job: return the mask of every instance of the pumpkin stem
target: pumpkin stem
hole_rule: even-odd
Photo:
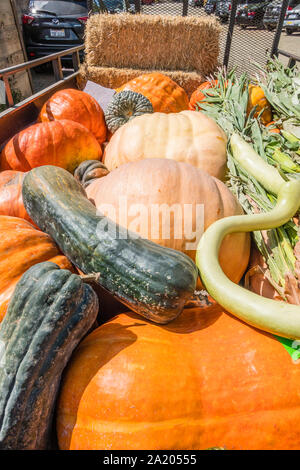
[[[100,273],[99,272],[97,273],[92,273],[84,275],[80,275],[81,280],[86,283],[98,282],[96,281],[98,281],[100,277]]]
[[[184,307],[189,308],[189,307],[193,308],[197,307],[200,308],[204,308],[208,307],[213,304],[212,299],[209,295],[207,291],[203,289],[204,290],[195,290],[192,297],[188,300]]]

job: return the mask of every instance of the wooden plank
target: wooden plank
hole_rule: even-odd
[[[0,5],[0,68],[5,68],[16,64],[23,63],[27,59],[24,51],[24,47],[22,43],[21,32],[17,23],[17,15],[10,0],[1,0]],[[23,73],[17,74],[10,78],[11,89],[22,95],[23,99],[31,95],[32,91],[31,83],[27,72]]]

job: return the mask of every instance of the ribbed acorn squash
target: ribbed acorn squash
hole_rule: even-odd
[[[98,299],[92,288],[81,280],[80,276],[60,268],[52,262],[44,262],[31,267],[22,277],[17,285],[6,315],[0,327],[0,449],[11,450],[46,449],[50,444],[53,410],[62,372],[79,341],[89,330],[95,321],[98,310]]]

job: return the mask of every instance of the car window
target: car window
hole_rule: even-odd
[[[289,6],[293,8],[297,7],[295,6],[300,6],[299,0],[290,0],[289,2]]]
[[[38,11],[43,12],[51,14],[52,13],[58,15],[64,15],[68,14],[73,15],[81,15],[87,13],[87,0],[31,0],[29,3],[29,7],[32,12]]]

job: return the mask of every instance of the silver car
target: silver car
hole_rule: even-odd
[[[285,27],[286,33],[286,34],[290,35],[294,32],[296,32],[300,31],[300,4],[299,4],[292,10],[287,12],[287,13],[283,26]]]
[[[277,26],[282,6],[282,0],[275,0],[270,2],[266,9],[263,20],[264,27],[269,30],[275,30]],[[294,9],[300,2],[300,0],[289,0],[287,9],[287,13],[288,13]]]

